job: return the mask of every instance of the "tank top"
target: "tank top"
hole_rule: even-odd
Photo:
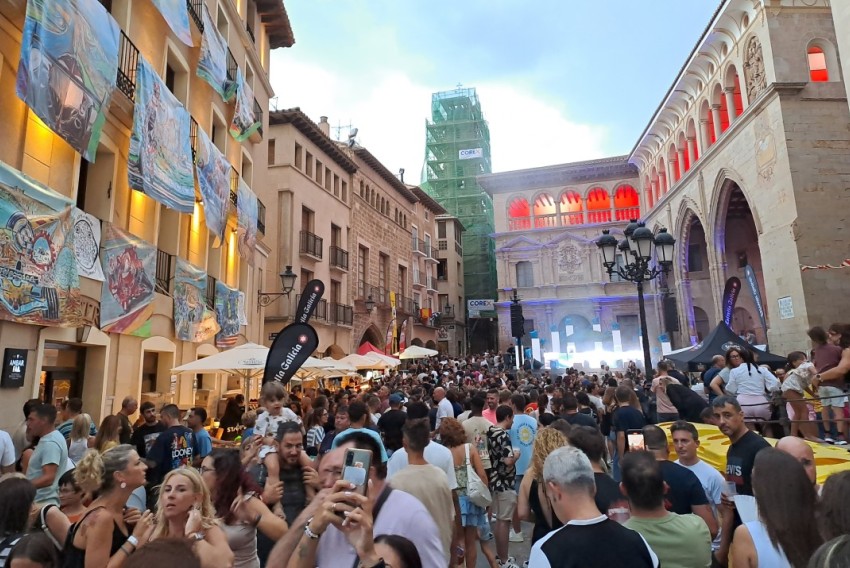
[[[454,467],[456,476],[457,488],[460,495],[467,495],[468,478],[467,475],[467,468],[469,464],[469,459],[465,457],[463,464],[459,466]],[[464,445],[469,446],[469,443]]]
[[[88,449],[88,443],[87,439],[81,439],[79,440],[72,440],[69,445],[68,456],[75,465],[80,461]]]
[[[759,568],[792,568],[784,553],[773,544],[768,535],[764,524],[760,521],[751,521],[744,524],[749,532],[753,541],[756,552],[758,565]]]
[[[552,527],[547,523],[543,508],[539,498],[538,483],[536,480],[532,480],[529,495],[529,506],[535,517],[535,522],[532,534],[532,545],[538,540],[553,530],[560,528],[564,525],[552,511]]]
[[[64,557],[63,568],[85,568],[85,549],[78,549],[73,543],[78,529],[87,516],[96,510],[105,507],[98,507],[86,513],[78,522],[70,527],[64,548]],[[129,536],[123,533],[117,523],[113,520],[113,529],[111,546],[110,551],[110,557],[117,553],[121,547],[126,541]]]
[[[257,551],[257,533],[256,528],[244,524],[228,525],[223,523],[219,525],[225,533],[230,548],[234,555],[234,559],[233,568],[260,568],[260,563]]]

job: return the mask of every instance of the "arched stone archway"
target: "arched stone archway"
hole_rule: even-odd
[[[358,347],[364,343],[369,342],[381,349],[383,349],[385,344],[385,339],[374,324],[368,327],[364,332],[358,344]]]
[[[706,311],[700,307],[694,305],[693,309],[694,317],[694,324],[698,341],[702,341],[711,331],[712,327],[709,320],[709,317]]]
[[[437,346],[435,342],[433,340],[429,340],[425,343],[425,347],[429,349],[437,350]]]
[[[422,340],[419,338],[415,338],[411,340],[411,345],[422,347],[424,346]]]
[[[332,344],[324,352],[324,357],[330,357],[337,360],[345,356],[345,352],[340,345]]]

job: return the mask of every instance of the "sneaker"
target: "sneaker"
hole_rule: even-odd
[[[522,532],[515,532],[511,527],[509,538],[509,542],[520,543],[524,541],[524,536]]]
[[[848,445],[848,442],[847,441],[843,439],[838,439],[840,440],[835,440],[835,445],[840,446],[844,446]]]
[[[525,560],[522,565],[522,568],[528,568],[529,564],[529,561],[527,560]]]
[[[829,444],[835,444],[835,440],[829,436],[828,436],[824,438],[824,441]]]
[[[503,562],[497,559],[497,563],[500,568],[520,568],[516,561],[514,557],[509,557]]]

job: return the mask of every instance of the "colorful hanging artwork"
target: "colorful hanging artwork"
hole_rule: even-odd
[[[157,74],[141,56],[137,67],[133,129],[130,142],[128,173],[130,187],[140,191],[170,208],[183,213],[192,213],[194,204],[194,182],[190,136],[190,116],[181,103],[177,100]]]
[[[90,162],[94,161],[110,98],[116,86],[120,29],[115,21],[98,0],[32,0],[27,2],[16,88],[16,93],[46,125]]]
[[[227,56],[228,50],[226,42],[218,30],[204,3],[203,12],[204,33],[202,37],[201,49],[196,74],[207,81],[217,93],[221,96],[224,101],[228,101],[233,97],[236,87],[236,82],[229,79],[227,75]]]
[[[175,282],[173,295],[175,331],[177,339],[199,343],[204,341],[216,334],[221,329],[216,321],[214,311],[206,306],[207,273],[193,266],[185,260],[178,258],[176,262]]]
[[[230,183],[232,167],[225,156],[218,149],[203,130],[199,128],[197,134],[196,168],[198,180],[198,184],[203,201],[205,222],[210,231],[216,236],[216,243],[220,244],[226,226],[229,203]]]
[[[246,260],[250,266],[254,266],[257,234],[258,201],[256,196],[240,177],[237,193],[237,233],[238,249],[240,257]]]
[[[173,32],[182,42],[191,47],[193,43],[190,27],[187,3],[185,0],[152,0],[152,2],[159,11]]]
[[[236,75],[236,99],[233,118],[229,130],[234,139],[241,142],[248,138],[262,126],[254,112],[254,95],[251,87],[245,81],[240,69],[237,68]]]
[[[82,325],[80,302],[79,281],[74,253],[73,232],[70,203],[64,203],[62,197],[0,161],[0,319],[36,325],[74,327]],[[46,204],[53,202],[65,205],[58,212]],[[39,196],[54,193],[50,200],[40,200]]]
[[[79,276],[83,276],[95,280],[103,282],[105,278],[102,269],[100,257],[101,233],[101,225],[99,219],[75,207],[72,214],[74,237],[74,248]]]
[[[215,342],[217,347],[222,348],[231,347],[235,345],[240,331],[239,308],[239,290],[231,288],[221,282],[216,282],[215,299],[215,308],[217,320],[220,326],[220,330],[216,336]]]
[[[246,297],[245,292],[239,291],[238,296],[238,317],[240,325],[248,325],[247,313],[246,308]]]
[[[106,278],[102,291],[100,321],[102,331],[107,332],[146,336],[150,335],[150,317],[153,312],[153,301],[155,294],[156,255],[157,249],[148,243],[107,222],[104,229],[103,248],[101,256],[103,268]]]

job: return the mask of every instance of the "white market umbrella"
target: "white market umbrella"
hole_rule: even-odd
[[[381,361],[387,364],[391,368],[397,367],[401,364],[400,360],[377,352],[371,351],[364,355],[364,357],[377,361]]]
[[[355,368],[357,370],[365,370],[384,369],[388,367],[388,364],[383,361],[376,360],[368,358],[368,357],[356,354],[349,354],[336,362],[341,362]]]
[[[417,346],[410,346],[400,353],[399,359],[406,360],[426,358],[438,355],[438,351]]]
[[[247,378],[263,372],[264,371],[269,348],[255,343],[247,343],[225,351],[173,368],[171,372],[200,374],[207,373],[231,373]]]

